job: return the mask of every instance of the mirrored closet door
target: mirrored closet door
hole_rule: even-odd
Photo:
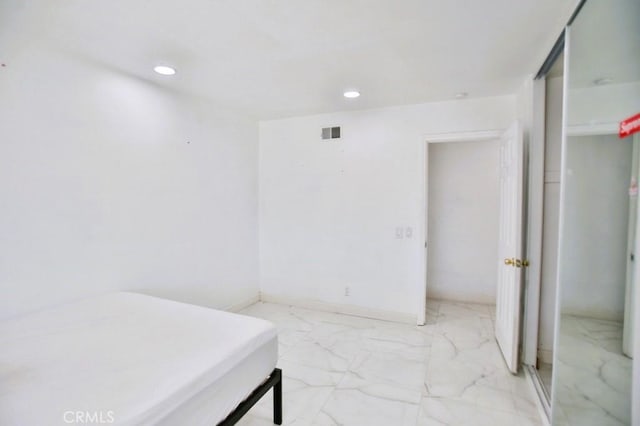
[[[637,228],[640,139],[637,135],[623,138],[618,136],[619,122],[640,112],[640,0],[588,0],[568,30],[566,39],[564,135],[563,139],[558,267],[558,294],[552,394],[552,424],[558,425],[602,426],[640,424],[640,419],[632,419],[633,359],[634,355],[636,294],[639,281],[637,270],[640,253]]]

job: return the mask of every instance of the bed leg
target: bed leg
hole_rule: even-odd
[[[274,392],[273,399],[273,418],[274,424],[281,425],[282,423],[282,374],[280,369],[275,369],[274,371],[276,375],[276,382],[273,387]]]

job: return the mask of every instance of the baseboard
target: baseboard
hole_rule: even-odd
[[[538,349],[538,359],[542,362],[548,364],[553,364],[553,351],[549,350],[542,349]]]
[[[306,299],[276,295],[260,292],[260,300],[264,302],[293,306],[321,311],[348,315],[409,324],[415,325],[417,320],[416,315],[390,311],[367,308],[353,305],[343,304],[336,304],[310,299]]]
[[[258,293],[253,296],[238,303],[230,305],[223,310],[230,312],[238,312],[260,301],[260,294]]]
[[[497,300],[493,299],[480,299],[480,300],[476,298],[472,299],[466,299],[458,297],[453,297],[437,293],[431,292],[427,294],[427,300],[431,300],[435,301],[444,302],[464,304],[475,304],[480,305],[495,306]]]

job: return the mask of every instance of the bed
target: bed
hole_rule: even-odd
[[[115,424],[132,425],[232,425],[268,390],[274,388],[274,423],[282,424],[281,371],[275,368],[277,359],[277,335],[275,327],[268,321],[124,291],[60,306],[0,322],[0,425]]]

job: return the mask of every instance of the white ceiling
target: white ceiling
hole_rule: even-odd
[[[0,5],[0,48],[18,58],[20,51],[40,42],[87,58],[111,68],[193,94],[206,97],[259,119],[453,99],[457,92],[468,92],[471,98],[514,93],[524,76],[536,72],[574,9],[577,0],[184,0],[32,0],[3,0]],[[151,67],[160,62],[175,66],[179,73],[169,78],[155,75]],[[343,89],[356,88],[362,92],[360,99],[348,100],[342,97]],[[0,61],[9,62],[13,59],[0,57]]]

